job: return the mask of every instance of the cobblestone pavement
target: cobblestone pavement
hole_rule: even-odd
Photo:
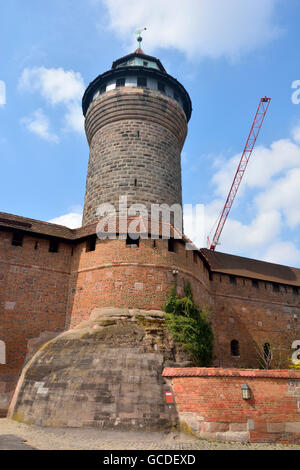
[[[4,418],[0,420],[0,449],[15,449],[29,447],[42,450],[300,450],[300,446],[291,446],[268,444],[247,444],[215,442],[197,439],[186,435],[177,433],[104,431],[95,429],[61,428],[45,428],[26,425]]]

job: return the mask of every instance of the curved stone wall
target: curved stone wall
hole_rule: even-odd
[[[118,210],[119,196],[127,195],[129,205],[137,203],[145,204],[150,213],[150,204],[182,204],[181,171],[181,152],[187,132],[187,126],[186,117],[180,105],[173,99],[155,91],[128,87],[101,94],[98,99],[92,102],[87,112],[85,125],[87,138],[90,146],[90,155],[87,178],[83,221],[84,225],[97,221],[96,210],[100,204],[105,203],[113,204]]]
[[[120,428],[141,430],[157,430],[170,429],[177,425],[177,414],[175,406],[166,403],[165,393],[172,391],[161,375],[165,364],[176,359],[176,349],[172,339],[165,327],[163,313],[159,312],[110,308],[94,311],[89,321],[83,323],[75,329],[62,334],[44,345],[24,368],[10,407],[9,416],[18,421],[42,426]]]
[[[140,240],[138,248],[126,246],[126,240],[110,240],[102,241],[97,239],[95,251],[87,252],[85,242],[80,243],[74,252],[71,271],[67,320],[67,327],[73,327],[82,321],[88,319],[92,309],[110,306],[161,310],[163,305],[167,298],[170,289],[176,280],[179,294],[183,294],[184,281],[191,281],[195,301],[201,306],[212,306],[213,301],[209,291],[209,274],[200,257],[194,257],[193,252],[186,250],[183,243],[175,240],[175,252],[168,251],[168,240],[155,240],[147,239]]]

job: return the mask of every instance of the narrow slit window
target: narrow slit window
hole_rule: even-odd
[[[236,340],[232,340],[231,343],[231,355],[234,357],[239,357],[240,355],[239,346],[239,342]]]
[[[10,243],[14,246],[18,246],[21,247],[23,245],[23,241],[24,235],[22,233],[18,232],[13,232],[12,242]]]
[[[52,253],[57,253],[59,250],[59,244],[58,240],[57,240],[53,239],[55,240],[50,240],[49,245],[49,252]]]
[[[198,256],[197,257],[197,252],[194,251],[193,254],[193,261],[196,265],[197,264],[197,260]]]

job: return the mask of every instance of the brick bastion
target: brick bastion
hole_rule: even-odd
[[[181,427],[199,437],[206,439],[225,441],[254,442],[271,442],[294,443],[300,444],[300,371],[282,370],[228,369],[212,368],[165,368],[162,376],[168,380],[172,388]],[[250,399],[243,399],[241,388],[246,383],[250,389]]]

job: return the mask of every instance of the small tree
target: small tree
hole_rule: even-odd
[[[165,312],[166,325],[173,337],[174,341],[181,344],[198,366],[203,367],[207,367],[211,365],[213,350],[214,337],[211,326],[207,320],[208,315],[206,311],[201,311],[199,307],[194,303],[190,283],[185,283],[184,288],[184,298],[179,298],[177,294],[177,285],[175,283],[171,290],[170,295],[163,308]]]

